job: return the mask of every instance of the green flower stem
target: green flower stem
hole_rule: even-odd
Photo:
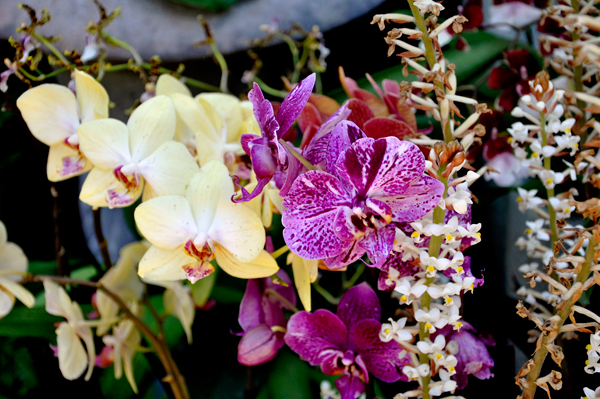
[[[220,84],[220,90],[224,93],[228,93],[228,67],[225,58],[219,50],[217,45],[213,38],[209,38],[209,44],[214,55],[219,65],[222,72]]]
[[[275,96],[281,98],[285,98],[288,94],[288,92],[275,89],[267,85],[266,83],[256,76],[254,76],[253,81],[257,83],[260,86],[261,90],[273,96]]]
[[[533,361],[534,362],[527,377],[527,386],[523,393],[523,399],[533,399],[537,387],[536,382],[539,377],[544,361],[547,356],[548,352],[547,346],[551,341],[548,334],[545,334],[542,339],[541,346],[535,354]],[[585,257],[585,261],[582,266],[581,272],[578,274],[576,282],[583,284],[588,278],[590,274],[590,270],[594,263],[596,250],[598,243],[592,238],[590,238]],[[561,311],[557,313],[560,319],[557,325],[557,332],[562,326],[571,313],[572,307],[577,302],[573,295],[567,302]]]
[[[289,251],[289,247],[286,245],[284,245],[284,246],[280,248],[272,253],[271,254],[274,259],[276,259],[282,255]]]
[[[141,67],[144,62],[143,59],[134,47],[133,47],[126,42],[114,37],[106,32],[102,31],[101,34],[102,38],[109,44],[122,48],[128,51],[132,56],[136,64]]]
[[[316,170],[316,168],[309,162],[288,143],[283,140],[284,139],[279,139],[279,142],[287,148],[293,156],[299,160],[309,171],[312,170]]]
[[[296,73],[297,69],[296,68],[300,63],[299,52],[294,41],[290,36],[283,34],[275,34],[274,36],[284,41],[288,46],[292,55],[293,59],[294,71],[294,75],[292,79],[292,83],[296,83],[299,76],[299,70],[297,75]]]
[[[350,279],[344,283],[343,284],[344,289],[351,288],[356,282],[360,277],[366,269],[366,265],[364,263],[360,263],[357,269]]]
[[[551,248],[553,249],[555,244],[558,240],[558,231],[556,221],[556,212],[550,203],[548,202],[549,221],[551,229]],[[540,113],[541,125],[542,146],[546,146],[548,143],[548,139],[547,134],[545,130],[546,120],[544,114]],[[544,168],[547,170],[551,170],[551,157],[544,157]],[[548,200],[556,195],[553,189],[546,189],[547,193]]]
[[[319,294],[324,297],[324,299],[328,302],[333,305],[338,305],[339,303],[339,298],[334,297],[334,296],[325,289],[321,287],[317,280],[312,285]]]
[[[276,298],[287,308],[295,313],[299,313],[299,309],[290,302],[280,294],[276,291],[272,289],[266,289],[264,293],[272,296]]]
[[[299,80],[300,74],[302,69],[306,63],[307,62],[310,51],[309,47],[306,40],[305,40],[300,60],[294,64],[294,70],[292,78],[292,82],[293,84],[298,82]]]
[[[31,35],[39,41],[51,51],[64,65],[69,65],[71,64],[61,52],[49,41],[44,37],[32,31]]]
[[[200,81],[187,77],[182,76],[182,80],[185,84],[202,89],[207,91],[220,92],[220,88]],[[174,71],[168,69],[163,67],[158,67],[158,71],[163,74],[172,74]],[[155,68],[149,63],[143,63],[141,66],[145,69],[150,70]]]

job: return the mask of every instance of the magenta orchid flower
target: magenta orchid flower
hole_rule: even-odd
[[[312,313],[304,311],[295,314],[290,318],[284,338],[286,344],[304,360],[308,361],[311,365],[320,365],[324,375],[342,375],[334,382],[343,399],[355,399],[365,390],[365,385],[369,380],[369,373],[385,382],[394,382],[406,378],[401,371],[404,366],[410,365],[410,357],[407,353],[400,359],[402,348],[393,341],[384,342],[379,338],[381,309],[377,295],[365,282],[348,290],[340,300],[336,314],[322,308]]]
[[[295,306],[296,300],[292,282],[285,272],[281,270],[276,274],[289,286],[276,285],[270,278],[248,280],[246,291],[240,305],[239,323],[245,332],[238,346],[238,360],[242,365],[253,366],[262,364],[271,360],[275,357],[278,351],[284,344],[283,338],[287,321],[283,311],[289,305],[284,303],[268,291],[273,291]]]
[[[360,138],[343,151],[336,152],[331,144],[327,169],[330,173],[319,171],[310,171],[297,178],[283,201],[283,212],[284,238],[291,251],[305,259],[323,259],[329,268],[338,269],[359,259],[367,252],[374,266],[379,266],[385,261],[394,244],[395,229],[388,225],[393,222],[407,222],[417,220],[433,209],[438,203],[445,188],[440,181],[424,175],[425,159],[418,147],[410,142],[401,141],[394,137],[387,137],[376,140],[369,138]],[[342,126],[348,128],[355,124],[348,123]]]
[[[491,73],[488,82],[488,87],[492,89],[503,90],[497,101],[500,108],[506,112],[510,112],[517,104],[520,97],[530,93],[529,80],[533,79],[536,73],[539,69],[535,60],[528,50],[520,49],[511,51],[505,53],[505,57],[509,68],[503,67],[495,67]]]
[[[265,99],[259,85],[254,82],[254,87],[249,93],[248,97],[253,106],[253,111],[261,131],[261,137],[248,133],[241,135],[241,145],[245,152],[251,157],[253,169],[259,182],[251,194],[241,187],[242,197],[233,201],[238,202],[246,202],[260,194],[265,186],[273,177],[278,170],[286,171],[288,167],[288,158],[291,157],[287,150],[279,141],[292,125],[306,104],[314,86],[316,75],[313,73],[299,83],[289,94],[280,106],[276,116],[271,102]]]

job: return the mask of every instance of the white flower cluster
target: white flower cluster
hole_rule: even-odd
[[[594,334],[590,336],[590,344],[588,344],[586,348],[587,350],[588,359],[586,362],[585,371],[590,374],[600,373],[600,330]]]

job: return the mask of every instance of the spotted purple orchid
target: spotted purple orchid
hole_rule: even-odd
[[[401,141],[393,136],[379,139],[361,138],[350,144],[351,140],[346,142],[348,146],[345,150],[330,142],[327,164],[328,173],[321,171],[309,171],[296,179],[283,201],[283,212],[284,238],[291,251],[305,259],[322,259],[330,269],[339,269],[359,259],[367,252],[373,266],[380,267],[393,248],[395,233],[392,222],[407,222],[419,219],[436,206],[441,198],[444,188],[440,181],[424,175],[425,159],[418,147],[410,142]],[[354,124],[348,122],[343,125],[350,129]],[[347,136],[358,136],[356,132]]]
[[[369,380],[369,373],[385,382],[394,382],[406,378],[401,371],[403,367],[410,364],[410,355],[399,357],[403,349],[393,341],[384,343],[379,337],[381,309],[376,293],[365,282],[348,290],[340,300],[336,314],[322,308],[312,313],[304,311],[295,314],[290,318],[284,338],[286,344],[304,360],[308,361],[311,365],[320,365],[324,375],[342,375],[334,382],[343,399],[356,399],[365,389],[365,385]]]
[[[451,326],[447,326],[437,332],[436,335],[443,334],[449,344],[453,340],[458,346],[458,352],[454,355],[457,359],[456,372],[453,378],[457,383],[457,388],[460,390],[466,388],[468,381],[468,375],[472,375],[481,380],[492,378],[495,375],[491,372],[490,368],[494,366],[494,361],[487,348],[489,346],[495,346],[495,341],[491,336],[483,334],[478,334],[474,327],[464,320],[459,331],[454,330]]]
[[[253,169],[259,182],[252,192],[248,193],[245,189],[241,187],[242,197],[233,202],[246,202],[259,195],[278,170],[285,172],[288,168],[289,160],[292,156],[288,151],[279,141],[292,125],[306,104],[314,86],[316,74],[311,74],[297,85],[289,94],[280,106],[276,115],[270,101],[266,100],[258,84],[254,83],[254,88],[249,92],[248,97],[253,106],[253,111],[261,131],[261,137],[248,133],[241,135],[241,144],[246,154],[251,157]]]
[[[275,357],[278,351],[284,344],[283,338],[287,321],[283,311],[288,306],[271,293],[274,292],[295,306],[296,300],[291,280],[284,271],[280,270],[277,274],[288,286],[277,285],[269,278],[248,280],[246,291],[240,305],[239,323],[245,332],[238,346],[238,360],[242,365],[253,366],[262,364],[271,360]]]

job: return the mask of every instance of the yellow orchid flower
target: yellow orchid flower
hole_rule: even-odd
[[[47,169],[48,180],[55,182],[64,180],[85,173],[91,169],[92,165],[81,152],[79,147],[78,126],[85,122],[108,117],[108,109],[109,99],[106,90],[92,76],[80,71],[75,71],[76,95],[66,87],[55,84],[43,84],[27,91],[17,99],[17,105],[33,136],[43,143],[49,146]]]
[[[80,195],[82,201],[94,207],[122,207],[130,205],[139,198],[143,190],[143,200],[165,195],[183,195],[191,178],[199,169],[193,158],[183,144],[172,141],[174,136],[176,124],[176,116],[172,100],[165,96],[157,96],[145,102],[134,111],[128,121],[127,125],[115,119],[96,120],[84,123],[78,129],[81,150],[94,166],[84,182]]]
[[[319,260],[306,259],[299,256],[290,251],[286,260],[286,264],[290,265],[291,263],[294,276],[295,285],[300,299],[306,311],[311,311],[311,283],[315,281],[318,275],[318,264]]]
[[[18,283],[23,278],[22,273],[26,273],[28,269],[28,262],[27,258],[19,246],[11,242],[7,242],[7,232],[4,224],[0,220],[0,318],[6,316],[13,308],[15,301],[15,297],[28,307],[30,308],[34,307],[35,299],[31,293]]]
[[[134,242],[124,246],[120,251],[120,256],[118,261],[100,280],[101,284],[127,302],[136,302],[142,299],[144,291],[144,285],[137,274],[137,266],[149,246],[146,242]],[[96,294],[96,306],[102,320],[109,321],[115,319],[119,312],[119,306],[101,290],[98,290]],[[97,330],[97,335],[101,336],[107,333],[110,328],[110,324],[99,324]]]
[[[262,191],[263,192],[244,204],[248,205],[261,219],[264,227],[267,228],[271,227],[272,223],[273,212],[281,214],[281,204],[283,200],[279,193],[280,190],[276,188],[272,182]],[[250,182],[244,187],[248,192],[252,192],[257,185],[257,181],[254,173],[252,173]]]
[[[122,376],[124,371],[126,378],[133,390],[137,395],[138,389],[134,378],[133,367],[133,359],[136,352],[136,348],[140,347],[141,341],[141,335],[131,320],[126,319],[120,322],[117,326],[113,327],[113,335],[104,335],[103,340],[104,344],[113,348],[114,372],[115,379],[119,380]]]
[[[140,262],[138,273],[142,278],[159,281],[189,279],[192,283],[212,273],[214,269],[210,262],[215,259],[221,268],[230,275],[241,278],[257,278],[269,276],[279,270],[275,261],[263,248],[265,243],[265,232],[259,217],[247,205],[232,203],[231,198],[234,193],[233,185],[227,169],[221,162],[211,161],[201,168],[199,173],[190,181],[185,197],[174,195],[155,198],[137,206],[134,217],[139,230],[152,245]]]
[[[156,85],[155,92],[157,96],[164,95],[172,98],[173,94],[180,94],[192,98],[191,92],[186,85],[179,80],[172,76],[167,74],[163,74],[158,79]],[[176,131],[174,136],[174,140],[185,145],[193,156],[196,156],[196,142],[195,135],[186,125],[177,113]]]
[[[64,377],[69,380],[74,380],[80,377],[86,368],[86,366],[88,370],[84,380],[89,380],[93,371],[96,354],[91,328],[85,322],[80,306],[74,301],[70,299],[64,288],[53,282],[45,280],[44,283],[46,305],[45,306],[47,312],[53,315],[64,317],[67,322],[61,322],[56,331],[58,352],[59,368]],[[83,340],[87,349],[87,355],[82,343],[81,340]]]

